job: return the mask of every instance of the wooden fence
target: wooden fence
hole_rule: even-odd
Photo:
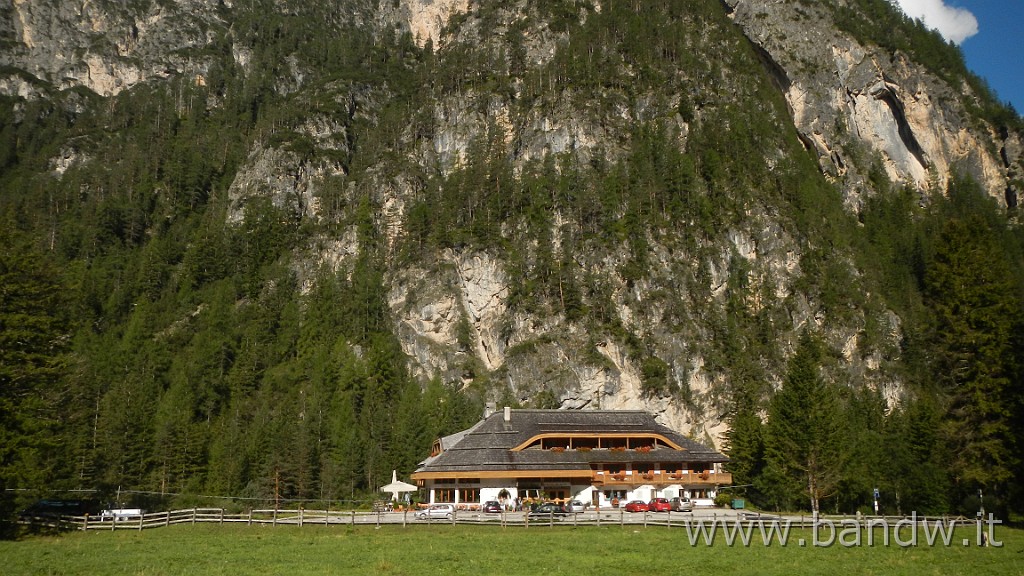
[[[895,527],[900,523],[912,522],[934,524],[937,520],[946,525],[974,525],[978,521],[962,517],[937,516],[933,517],[871,516],[823,516],[817,519],[811,516],[780,516],[751,513],[730,514],[708,511],[699,514],[672,512],[629,513],[621,509],[614,509],[557,515],[534,516],[520,512],[489,514],[477,511],[458,511],[450,518],[419,519],[415,511],[393,512],[379,511],[282,510],[255,510],[233,514],[221,508],[192,508],[115,518],[96,516],[64,516],[57,518],[24,519],[24,523],[74,530],[142,530],[182,524],[208,523],[284,526],[379,525],[427,525],[442,524],[520,526],[636,526],[678,528],[693,527],[701,524],[710,529],[726,529],[734,523],[774,523],[790,528],[812,528],[828,521],[844,528],[854,522],[864,528]]]

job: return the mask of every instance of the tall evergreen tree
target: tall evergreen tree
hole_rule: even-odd
[[[756,484],[765,468],[764,426],[753,402],[743,399],[737,405],[730,417],[730,429],[726,434],[726,444],[724,450],[730,459],[729,468],[733,475],[733,484],[746,486],[753,485],[756,491]],[[760,494],[754,494],[755,499],[760,500]]]
[[[923,514],[939,514],[948,512],[949,476],[946,468],[948,461],[941,435],[942,415],[934,402],[926,398],[916,398],[908,401],[890,416],[891,436],[892,442],[888,444],[892,457],[890,461],[894,464],[893,483],[901,510],[916,511]]]
[[[934,313],[933,340],[934,374],[946,399],[945,434],[951,458],[950,471],[961,496],[983,486],[1003,490],[1011,478],[1016,457],[1012,444],[1010,424],[1012,400],[1008,395],[1011,384],[1013,350],[1011,346],[1016,323],[1022,317],[1019,292],[1001,246],[980,216],[969,214],[963,217],[946,220],[938,234],[925,275],[925,298]]]
[[[796,352],[789,362],[782,387],[771,400],[765,443],[767,460],[771,475],[783,481],[782,490],[801,489],[813,512],[819,512],[821,500],[832,496],[836,493],[841,477],[844,450],[841,406],[834,386],[823,379],[820,372],[823,355],[822,343],[806,328],[801,335]]]
[[[59,413],[62,377],[67,365],[69,323],[62,298],[60,277],[48,257],[16,234],[14,223],[6,222],[0,229],[0,538],[10,534],[11,526],[8,522],[13,506],[9,489],[40,488],[53,479],[50,471],[58,460],[54,453],[60,442]]]

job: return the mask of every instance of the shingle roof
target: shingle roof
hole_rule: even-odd
[[[444,452],[423,462],[417,472],[450,472],[557,469],[562,470],[591,470],[591,462],[612,463],[620,462],[647,463],[674,461],[697,463],[726,462],[727,457],[658,423],[650,413],[638,411],[528,410],[512,410],[510,419],[506,424],[503,411],[496,412],[469,429],[444,438]],[[683,449],[679,450],[660,447],[649,452],[596,450],[589,451],[569,450],[560,452],[535,449],[511,451],[540,434],[615,434],[660,435]]]

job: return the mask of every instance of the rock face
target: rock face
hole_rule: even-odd
[[[180,55],[185,49],[206,46],[212,39],[211,24],[218,24],[216,9],[220,3],[215,0],[182,0],[174,3],[136,2],[117,4],[84,0],[14,0],[9,12],[0,12],[0,27],[11,42],[12,49],[0,52],[0,62],[8,66],[21,69],[35,78],[59,89],[83,86],[103,96],[112,96],[145,80],[166,78],[172,75],[202,76],[205,66]],[[7,87],[8,94],[15,94],[18,87]]]
[[[619,272],[632,250],[627,240],[604,252],[581,249],[572,260],[604,290],[618,335],[593,334],[552,308],[524,311],[510,303],[513,280],[505,254],[460,246],[445,249],[431,261],[401,262],[395,257],[416,195],[422,193],[424,174],[447,176],[465,166],[475,144],[486,137],[508,149],[513,172],[559,155],[570,155],[583,166],[616,160],[626,152],[631,126],[661,111],[680,149],[688,148],[694,118],[684,119],[679,89],[643,86],[601,87],[602,107],[575,97],[575,87],[553,74],[537,76],[545,91],[529,100],[521,77],[503,91],[469,87],[424,96],[430,131],[400,130],[395,139],[405,146],[401,162],[376,161],[357,182],[345,181],[339,197],[353,205],[358,193],[373,199],[375,224],[384,240],[389,302],[398,336],[414,375],[466,384],[485,379],[494,394],[527,404],[542,396],[565,408],[642,408],[654,412],[668,425],[717,445],[725,428],[725,370],[707,342],[721,330],[726,306],[737,307],[783,336],[776,344],[781,359],[803,325],[830,325],[829,343],[843,354],[846,369],[896,399],[899,385],[885,375],[878,348],[900,340],[899,318],[886,314],[890,342],[866,349],[858,337],[866,321],[861,310],[835,322],[800,287],[802,246],[768,209],[752,205],[716,239],[700,237],[684,250],[653,236],[646,238],[649,268],[641,280],[628,280]],[[1023,149],[1018,134],[1001,134],[971,118],[962,103],[968,88],[950,87],[900,54],[888,54],[837,30],[826,7],[817,3],[761,0],[723,0],[733,23],[744,33],[788,105],[790,117],[805,147],[815,152],[822,172],[842,189],[847,207],[855,212],[873,191],[870,172],[877,167],[894,183],[941,191],[954,170],[966,170],[1005,205],[1015,204]],[[47,90],[83,87],[109,97],[143,83],[178,77],[202,84],[208,71],[201,49],[218,40],[244,75],[249,69],[254,50],[232,39],[231,1],[189,0],[115,3],[84,0],[17,0],[0,11],[0,36],[9,48],[0,52],[0,93],[25,99],[45,97]],[[388,87],[352,85],[319,87],[319,97],[337,104],[331,114],[312,111],[290,129],[303,143],[255,141],[231,180],[226,225],[238,225],[252,204],[264,200],[296,217],[315,223],[331,217],[320,203],[324,188],[349,176],[342,162],[324,160],[348,155],[355,121],[372,126],[391,96]],[[464,0],[388,0],[370,4],[368,22],[386,31],[407,30],[421,47],[429,43],[440,58],[451,45],[488,46],[509,62],[505,35],[514,28],[522,34],[518,65],[539,68],[553,60],[565,34],[544,23],[522,24],[533,3],[521,1],[490,6],[493,30],[482,24],[481,4]],[[300,272],[324,265],[343,271],[361,251],[353,226],[333,237],[322,237],[295,261]],[[308,89],[301,62],[284,54],[274,89],[287,96]],[[58,176],[74,163],[89,161],[87,151],[63,150],[50,164]],[[551,238],[578,230],[572,214],[551,214]],[[777,382],[779,359],[765,369]],[[638,72],[623,63],[631,82]],[[288,0],[274,4],[287,11]],[[650,386],[652,372],[661,384]]]
[[[469,0],[403,0],[403,6],[407,13],[408,27],[416,42],[422,47],[428,40],[436,46],[440,45],[442,40],[441,31],[452,16],[468,11]]]
[[[876,47],[864,46],[836,28],[827,6],[815,3],[756,0],[725,0],[736,23],[765,55],[773,71],[782,75],[781,83],[795,123],[806,144],[817,152],[822,170],[842,184],[851,208],[856,209],[866,189],[863,159],[855,158],[865,144],[879,158],[890,180],[898,184],[906,183],[922,190],[932,187],[942,191],[954,170],[966,170],[998,199],[1006,204],[1012,175],[1020,173],[1020,153],[999,154],[1010,144],[992,130],[971,125],[961,99],[974,97],[963,88],[951,87],[935,78],[900,53],[889,55]]]

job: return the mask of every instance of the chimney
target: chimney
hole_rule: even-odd
[[[511,408],[505,405],[504,410],[504,426],[506,430],[511,428]]]
[[[496,412],[496,402],[488,402],[485,406],[483,418],[486,419]]]

